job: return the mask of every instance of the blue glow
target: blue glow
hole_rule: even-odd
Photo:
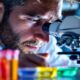
[[[76,3],[75,3],[72,5],[68,3],[64,3],[63,6],[63,11],[71,10],[75,10],[80,6]]]

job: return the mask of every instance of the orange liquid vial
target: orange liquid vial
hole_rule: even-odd
[[[19,51],[17,50],[15,50],[13,54],[13,57],[11,61],[12,62],[11,65],[12,63],[12,67],[11,70],[12,68],[11,75],[12,73],[11,80],[18,80],[18,63]]]

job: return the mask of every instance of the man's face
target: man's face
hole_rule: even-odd
[[[10,15],[9,19],[9,23],[11,28],[14,33],[19,38],[19,42],[17,44],[21,50],[25,53],[37,53],[38,49],[45,43],[43,42],[48,42],[49,40],[49,34],[43,31],[42,28],[43,24],[47,23],[48,22],[54,17],[54,19],[55,21],[57,17],[56,13],[57,5],[55,7],[54,11],[48,11],[44,10],[41,8],[40,7],[41,3],[40,5],[36,5],[36,3],[32,4],[34,3],[30,3],[26,5],[25,3],[24,6],[17,6],[13,8],[13,10]]]

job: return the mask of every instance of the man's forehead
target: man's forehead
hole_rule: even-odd
[[[23,5],[29,6],[33,6],[33,5],[37,7],[37,6],[41,7],[41,5],[44,9],[44,7],[51,8],[59,3],[61,0],[60,1],[56,0],[27,0],[25,1],[24,1]]]
[[[22,7],[23,7],[23,10],[22,10],[25,13],[30,15],[36,15],[36,14],[45,14],[45,12],[52,11],[54,10],[54,11],[57,10],[57,7],[58,7],[58,3],[55,4],[54,2],[53,4],[50,5],[47,5],[47,4],[42,4],[42,0],[33,0],[31,1],[31,0],[29,2],[25,2],[25,4]],[[53,0],[53,1],[56,1],[56,0]],[[45,1],[45,0],[44,1]],[[34,2],[33,2],[34,1]],[[52,5],[52,6],[51,5]],[[51,7],[50,6],[51,6]]]
[[[58,2],[58,0],[50,0],[50,1],[53,1],[54,3],[52,4],[51,8],[50,5],[46,5],[46,3],[44,4],[41,3],[41,1],[49,1],[49,0],[27,0],[27,1],[25,1],[25,4],[21,6],[20,5],[18,6],[20,8],[16,9],[16,7],[14,6],[13,10],[14,9],[13,12],[16,12],[17,14],[25,14],[25,15],[28,15],[32,17],[34,16],[35,17],[35,16],[41,16],[41,19],[47,19],[50,15],[52,16],[52,15],[57,16],[58,13],[58,3],[55,2]],[[33,4],[33,2],[37,1],[37,3],[36,4]],[[29,1],[27,2],[27,1]],[[15,10],[17,10],[15,11]],[[60,0],[61,1],[61,0]],[[17,12],[16,11],[17,11]]]
[[[62,0],[3,0],[3,2],[5,5],[5,6],[9,8],[10,6],[10,8],[18,5],[23,5],[29,3],[29,4],[35,2],[40,3],[38,4],[45,3],[43,4],[48,3],[54,3],[54,5],[57,1],[58,2]]]

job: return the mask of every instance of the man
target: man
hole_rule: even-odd
[[[4,29],[2,33],[2,41],[7,47],[8,48],[14,48],[19,49],[21,53],[20,56],[20,66],[30,67],[41,66],[48,66],[52,67],[57,66],[67,66],[69,61],[69,59],[68,57],[63,55],[64,56],[60,56],[56,53],[62,51],[57,45],[56,43],[56,39],[51,35],[48,34],[50,33],[45,32],[42,30],[42,26],[46,23],[50,22],[54,22],[56,20],[61,16],[61,12],[63,0],[18,0],[16,0],[20,2],[21,1],[21,3],[14,5],[16,1],[14,0],[13,0],[11,4],[13,5],[11,8],[11,5],[7,5],[9,10],[5,9],[5,13],[6,13],[4,16],[3,23]],[[42,56],[39,54],[44,54],[47,53],[48,55],[46,59]],[[6,4],[5,2],[4,5]],[[29,54],[31,55],[26,55]],[[24,56],[23,54],[24,52]],[[40,55],[37,55],[38,54]]]

